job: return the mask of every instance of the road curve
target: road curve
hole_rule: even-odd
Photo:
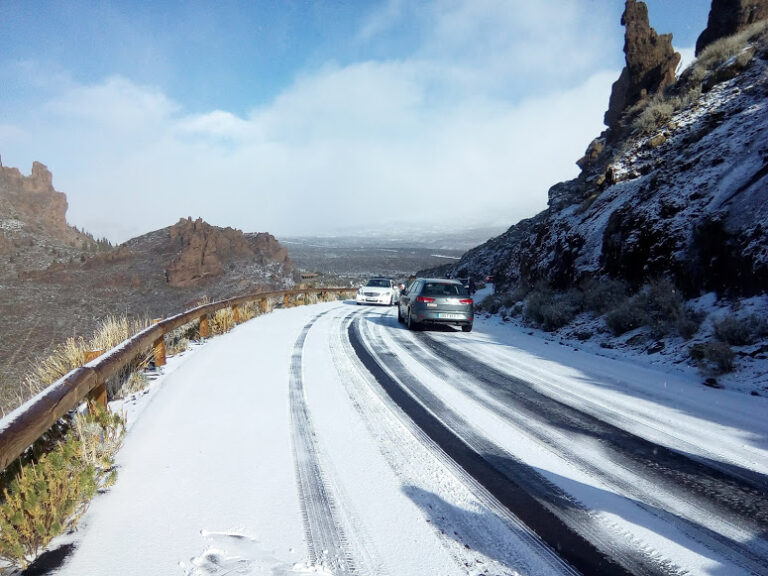
[[[495,416],[515,424],[541,446],[624,497],[662,524],[668,524],[706,551],[724,559],[733,568],[747,574],[768,574],[768,501],[766,477],[751,470],[702,461],[630,433],[614,425],[537,391],[531,384],[475,357],[470,349],[464,350],[445,340],[463,335],[440,332],[405,333],[392,317],[371,311],[368,318],[361,318],[349,327],[348,336],[355,353],[387,393],[435,442],[576,568],[585,573],[675,574],[688,572],[674,560],[608,525],[601,526],[603,518],[480,433],[420,381],[413,364],[444,379],[448,373],[456,390]],[[588,438],[602,454],[600,461],[592,461],[571,444],[574,437]]]

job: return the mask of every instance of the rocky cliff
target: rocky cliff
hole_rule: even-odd
[[[669,276],[690,298],[708,291],[744,297],[764,292],[768,286],[768,53],[767,35],[759,25],[752,36],[744,38],[744,45],[731,47],[735,54],[719,53],[718,59],[698,61],[686,76],[686,85],[676,85],[624,118],[618,129],[624,136],[611,144],[610,129],[592,144],[581,162],[583,170],[579,178],[553,186],[549,193],[549,209],[510,228],[506,233],[469,252],[453,270],[468,269],[480,276],[494,274],[508,287],[541,283],[563,289],[593,277],[607,277],[624,280],[636,288],[654,277]],[[628,1],[627,8],[640,3]]]
[[[736,34],[754,23],[768,18],[768,0],[714,0],[709,14],[707,27],[698,38],[696,45],[696,56],[700,55],[712,43],[722,38]]]
[[[189,218],[183,219],[169,229],[170,242],[179,246],[180,252],[166,268],[167,279],[171,286],[187,286],[202,278],[221,275],[227,266],[239,263],[254,263],[262,265],[273,263],[283,266],[289,274],[292,269],[287,252],[271,234],[263,233],[246,235],[241,231],[230,228],[223,229],[214,227],[199,219],[193,221]]]
[[[509,228],[505,233],[466,253],[458,264],[424,273],[495,278],[496,294],[481,304],[480,310],[501,313],[501,318],[552,331],[560,343],[579,348],[588,346],[603,353],[642,354],[643,361],[664,364],[672,371],[695,365],[702,372],[706,385],[728,387],[759,395],[768,394],[766,367],[768,359],[768,83],[768,22],[758,22],[709,45],[675,83],[619,113],[613,125],[590,144],[579,165],[583,169],[576,179],[556,184],[549,191],[549,209]]]
[[[14,277],[20,272],[43,269],[54,263],[62,263],[77,259],[99,247],[94,238],[68,225],[66,219],[68,205],[66,195],[54,189],[52,175],[45,165],[34,161],[30,176],[25,176],[17,168],[0,166],[0,278]]]
[[[647,7],[643,1],[627,0],[621,23],[626,28],[624,49],[626,65],[617,81],[613,86],[608,109],[605,115],[605,124],[610,127],[616,126],[624,110],[663,90],[675,82],[676,69],[680,61],[680,54],[674,51],[672,44],[672,34],[659,35],[650,25]]]

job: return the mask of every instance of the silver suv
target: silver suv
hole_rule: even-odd
[[[416,278],[401,293],[398,305],[398,321],[406,323],[410,330],[414,330],[425,324],[444,324],[459,325],[464,332],[471,332],[473,325],[473,300],[468,291],[462,283],[454,280],[425,278]]]

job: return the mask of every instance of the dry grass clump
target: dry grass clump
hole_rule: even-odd
[[[109,316],[101,323],[94,333],[89,345],[95,350],[109,350],[149,326],[151,323],[148,319],[130,320],[125,316],[118,317],[114,316]]]
[[[674,104],[665,98],[663,94],[658,94],[648,101],[637,116],[633,122],[633,127],[643,135],[648,135],[660,129],[669,123],[676,110]]]
[[[639,103],[628,111],[632,119],[632,126],[640,135],[650,135],[669,125],[674,114],[686,108],[698,100],[702,93],[718,83],[733,78],[748,66],[760,46],[764,52],[768,50],[768,21],[761,21],[732,36],[720,39],[706,48],[682,75],[678,84]]]
[[[79,337],[68,338],[65,342],[56,347],[49,356],[38,361],[31,369],[12,401],[3,406],[4,411],[19,405],[68,373],[86,362],[86,354],[93,350],[109,350],[148,326],[149,320],[130,320],[126,317],[111,316],[103,320],[89,340]],[[114,379],[118,384],[108,381],[108,387],[112,392],[119,387],[119,382],[125,380],[130,374],[146,364],[149,358],[149,351],[147,355],[141,356],[118,378]]]
[[[209,316],[208,324],[212,335],[216,335],[223,334],[231,330],[235,326],[234,315],[231,308],[225,308],[220,310],[219,310]]]
[[[717,40],[703,50],[691,67],[692,78],[704,78],[708,74],[732,59],[741,67],[747,66],[754,53],[749,53],[749,48],[755,44],[765,44],[768,30],[768,21],[762,21],[754,24],[734,35]]]
[[[260,306],[258,301],[252,301],[239,306],[239,314],[241,322],[245,322],[261,314]]]

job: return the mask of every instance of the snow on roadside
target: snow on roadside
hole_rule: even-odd
[[[76,541],[77,549],[55,575],[76,575],[219,574],[222,565],[243,574],[266,570],[276,574],[323,573],[305,562],[304,535],[296,492],[289,427],[287,384],[292,346],[304,322],[320,310],[339,305],[334,303],[280,310],[256,319],[212,340],[168,370],[132,424],[118,457],[119,475],[116,485],[106,494],[96,497],[83,519]]]

